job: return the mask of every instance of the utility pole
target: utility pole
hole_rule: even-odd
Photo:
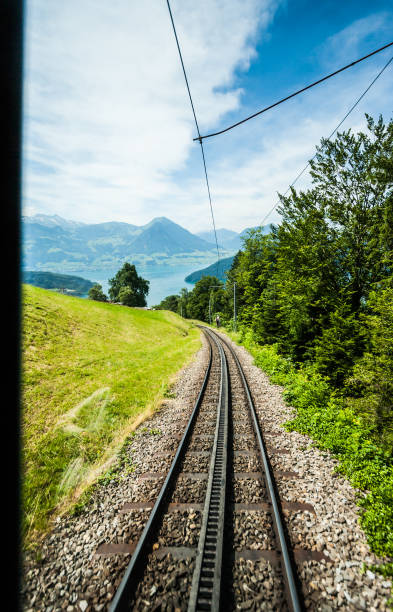
[[[211,307],[211,301],[212,291],[210,291],[209,302],[209,320],[210,324],[212,324]],[[222,288],[222,285],[210,285],[209,289],[216,288]]]
[[[234,318],[234,330],[236,333],[237,329],[236,314],[236,282],[234,282]]]

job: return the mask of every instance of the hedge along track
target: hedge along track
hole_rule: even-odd
[[[206,438],[214,438],[210,459],[209,471],[205,474],[195,474],[207,478],[207,486],[197,549],[191,550],[193,561],[193,573],[186,590],[181,595],[181,610],[188,601],[188,610],[223,610],[223,583],[229,606],[234,607],[231,570],[234,563],[233,540],[234,534],[228,524],[228,510],[242,504],[230,503],[233,485],[228,475],[233,455],[232,429],[236,427],[236,423],[231,424],[231,393],[229,378],[227,352],[231,363],[231,387],[236,379],[238,388],[242,385],[242,395],[247,398],[247,409],[253,425],[255,439],[264,473],[264,479],[269,496],[276,541],[270,545],[278,554],[285,591],[280,607],[273,605],[269,608],[269,602],[264,599],[264,609],[286,609],[297,611],[302,609],[291,559],[281,519],[279,503],[276,496],[265,448],[248,385],[237,357],[230,346],[210,329],[202,328],[209,342],[209,361],[202,386],[189,421],[162,487],[118,589],[110,606],[110,612],[140,609],[140,601],[146,607],[150,586],[155,593],[157,589],[165,589],[166,576],[160,584],[152,584],[158,577],[153,578],[148,574],[154,551],[158,552],[157,535],[163,522],[163,518],[171,503],[183,462],[189,452],[190,443],[195,437],[195,431],[208,431],[210,422],[215,423],[214,432],[205,434]],[[215,397],[214,420],[210,418],[209,407],[214,394],[212,381],[217,371],[220,379]],[[151,600],[151,610],[163,609]],[[165,608],[168,604],[164,602],[164,609],[176,609],[176,604]],[[243,398],[241,402],[245,411],[245,402]]]

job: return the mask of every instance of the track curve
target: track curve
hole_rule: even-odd
[[[181,599],[181,611],[238,609],[243,573],[250,570],[238,562],[250,558],[274,559],[276,564],[275,575],[274,602],[260,580],[254,580],[258,596],[255,609],[287,610],[300,611],[303,607],[295,566],[283,523],[280,505],[259,422],[246,378],[238,358],[230,345],[212,329],[200,326],[209,344],[209,359],[201,389],[170,468],[118,589],[110,605],[110,612],[146,609],[149,593],[155,595],[159,589],[161,598],[151,600],[152,609],[172,609],[166,598],[166,584],[155,585],[153,575],[154,558],[162,547],[162,539],[156,539],[167,512],[180,507],[198,508],[202,516],[196,548],[166,548],[169,567],[178,559],[187,558],[189,567]],[[239,538],[236,527],[250,510],[270,513],[272,519],[266,519],[266,550],[260,548],[260,543],[247,543],[241,551],[236,543]],[[191,486],[185,497],[188,501],[179,505],[178,486],[182,480],[198,480],[202,483],[201,496],[196,498]],[[254,472],[235,471],[236,464],[242,466],[242,460],[253,452],[257,454],[258,461],[253,460]],[[183,470],[191,461],[203,466],[203,470],[191,473]]]

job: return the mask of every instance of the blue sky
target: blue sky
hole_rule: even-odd
[[[53,214],[84,222],[122,221],[142,225],[156,216],[167,216],[193,232],[212,228],[199,144],[194,142],[195,128],[165,1],[147,0],[140,4],[127,1],[78,0],[56,3],[45,0],[30,0],[26,7],[25,30],[24,147],[23,212]],[[390,1],[366,1],[251,0],[172,0],[171,4],[202,134],[220,129],[393,40],[393,10]],[[239,230],[259,223],[313,154],[321,137],[328,136],[393,53],[391,48],[275,109],[219,137],[204,141],[217,227]],[[356,131],[365,127],[364,114],[383,115],[387,122],[392,116],[393,69],[391,64],[343,126]],[[307,173],[297,185],[308,186]],[[268,221],[280,221],[275,212]]]

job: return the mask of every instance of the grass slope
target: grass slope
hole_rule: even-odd
[[[22,394],[23,406],[22,429],[23,455],[23,530],[26,543],[31,543],[48,528],[50,519],[58,509],[66,508],[92,479],[92,475],[112,457],[135,426],[156,407],[171,383],[176,372],[190,360],[200,346],[199,332],[196,328],[173,313],[166,311],[146,311],[70,297],[25,285],[23,289],[23,379]]]

